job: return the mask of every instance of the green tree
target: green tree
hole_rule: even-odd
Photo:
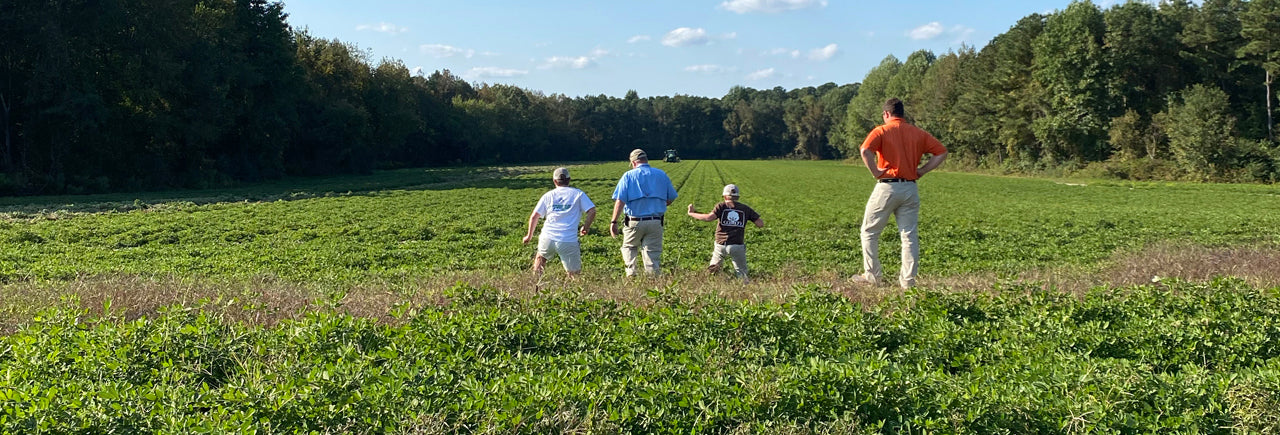
[[[728,113],[723,122],[724,129],[730,138],[734,157],[743,158],[759,156],[782,155],[791,151],[789,135],[784,119],[783,101],[786,93],[780,88],[759,91],[751,88],[736,86],[722,99],[722,104]]]
[[[915,123],[935,136],[958,155],[969,154],[975,157],[985,153],[977,150],[979,143],[994,143],[995,122],[968,123],[977,117],[959,112],[963,109],[989,114],[989,106],[981,107],[974,105],[961,106],[960,99],[968,91],[976,93],[981,91],[982,82],[974,79],[975,64],[979,59],[973,48],[965,46],[958,52],[950,52],[936,59],[921,81],[914,97],[914,105],[910,112],[914,114]]]
[[[286,161],[292,173],[319,174],[350,172],[366,172],[372,170],[376,161],[369,145],[370,131],[369,114],[363,98],[372,72],[364,58],[365,54],[353,46],[340,41],[317,38],[300,31],[296,36],[298,62],[302,68],[306,89],[305,98],[299,105],[300,127],[294,130],[295,137],[286,153]]]
[[[1143,119],[1142,115],[1133,109],[1128,109],[1123,115],[1112,119],[1109,129],[1109,137],[1113,152],[1111,158],[1123,161],[1128,161],[1142,158],[1155,159],[1158,154],[1158,150],[1161,140],[1161,136],[1153,125]]]
[[[1240,50],[1247,44],[1242,34],[1242,17],[1247,5],[1243,0],[1205,0],[1185,24],[1178,38],[1183,45],[1182,56],[1188,60],[1195,75],[1188,83],[1212,84],[1227,93],[1233,105],[1239,108],[1237,129],[1244,137],[1263,138],[1267,133],[1264,94],[1256,91],[1259,78],[1265,77],[1265,72],[1257,62],[1247,62],[1239,57]]]
[[[1273,115],[1274,111],[1272,104],[1274,100],[1271,86],[1276,75],[1280,74],[1280,0],[1251,0],[1245,12],[1240,15],[1241,27],[1241,34],[1247,43],[1238,50],[1238,54],[1262,68],[1264,73],[1267,137],[1271,142],[1275,140]]]
[[[375,153],[382,166],[396,167],[403,166],[411,159],[410,155],[415,151],[410,148],[410,141],[413,133],[423,130],[424,126],[415,92],[419,90],[414,85],[408,69],[398,60],[384,59],[372,72],[369,85],[364,96],[371,124],[370,131],[370,142]]]
[[[888,97],[886,92],[889,84],[903,65],[896,57],[889,55],[868,73],[858,87],[857,95],[852,98],[847,106],[846,112],[842,122],[842,130],[845,141],[835,144],[846,157],[859,156],[858,150],[867,134],[880,123],[883,104]]]
[[[1107,89],[1109,97],[1119,103],[1121,109],[1134,109],[1140,114],[1151,114],[1160,110],[1163,106],[1166,95],[1184,87],[1181,82],[1182,64],[1170,61],[1178,58],[1177,27],[1169,24],[1153,5],[1135,0],[1131,0],[1107,10],[1104,14],[1106,29],[1104,50],[1106,61],[1112,73],[1107,76]]]
[[[1170,150],[1179,167],[1192,177],[1199,180],[1207,180],[1220,174],[1225,170],[1231,156],[1234,139],[1232,135],[1236,120],[1231,114],[1228,95],[1214,86],[1197,84],[1180,93],[1170,102],[1168,110],[1157,118],[1168,137]]]
[[[820,102],[825,111],[825,116],[829,125],[827,130],[826,141],[833,158],[844,158],[849,156],[843,155],[841,145],[850,141],[846,136],[844,128],[844,121],[849,103],[858,93],[859,84],[848,84],[835,87],[819,96]]]
[[[812,95],[804,95],[797,98],[787,100],[785,108],[785,119],[788,129],[796,139],[796,145],[791,154],[804,158],[819,159],[830,154],[826,149],[826,127],[829,123],[822,102]]]
[[[909,55],[907,60],[903,62],[897,72],[889,81],[885,88],[884,99],[896,97],[902,99],[906,108],[907,116],[912,119],[916,110],[918,97],[917,92],[927,73],[936,59],[936,55],[929,50],[917,50]]]
[[[1099,160],[1106,157],[1104,136],[1106,121],[1110,119],[1111,108],[1106,93],[1107,67],[1102,50],[1105,25],[1101,11],[1091,2],[1074,1],[1064,10],[1049,16],[1043,31],[1034,41],[1033,77],[1045,88],[1049,111],[1047,115],[1034,121],[1032,127],[1036,137],[1059,159],[1081,162]]]

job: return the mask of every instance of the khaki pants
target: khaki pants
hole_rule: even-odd
[[[621,250],[622,256],[625,264],[627,276],[636,276],[636,257],[642,253],[643,265],[647,274],[660,275],[660,262],[662,249],[663,227],[661,219],[642,221],[629,221],[622,227],[623,243]]]
[[[725,259],[726,258],[730,259],[733,265],[735,273],[740,279],[747,280],[747,274],[748,270],[747,266],[746,249],[745,245],[732,245],[714,244],[713,253],[708,269],[714,272],[720,270]]]
[[[877,183],[866,205],[861,232],[861,239],[864,273],[865,277],[880,283],[882,275],[881,265],[878,256],[878,243],[881,232],[887,224],[891,213],[895,217],[901,239],[901,249],[902,265],[899,276],[900,287],[907,288],[915,285],[919,255],[919,244],[917,228],[920,203],[917,184],[913,182],[899,182],[897,183]]]

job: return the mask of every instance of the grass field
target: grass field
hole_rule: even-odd
[[[940,172],[921,180],[922,287],[908,292],[851,285],[846,278],[859,272],[858,225],[873,182],[864,168],[831,162],[769,161],[689,161],[654,165],[668,171],[681,194],[667,220],[663,279],[624,279],[617,241],[606,236],[610,193],[625,163],[573,165],[574,182],[601,207],[594,234],[583,240],[585,277],[568,281],[555,261],[540,281],[527,272],[534,247],[519,243],[531,207],[550,186],[550,166],[408,170],[357,177],[288,181],[224,191],[0,199],[0,433],[264,432],[285,433],[1275,433],[1280,426],[1280,190],[1272,186],[1029,179]],[[746,230],[753,284],[704,273],[715,225],[685,217],[685,203],[707,212],[726,183],[735,183],[769,226]],[[881,243],[887,273],[897,272],[897,236],[890,228]]]
[[[519,244],[527,216],[539,196],[550,187],[549,168],[529,167],[487,173],[482,170],[413,170],[345,180],[345,185],[325,180],[307,185],[245,191],[150,198],[43,198],[0,205],[8,218],[0,222],[0,281],[61,280],[106,274],[193,278],[270,278],[296,282],[349,282],[429,276],[461,271],[483,271],[507,276],[527,269],[533,248]],[[1047,268],[1099,269],[1116,256],[1166,242],[1209,246],[1274,246],[1280,238],[1280,197],[1275,186],[1061,182],[938,172],[922,181],[922,274],[928,280],[975,273],[1016,274]],[[859,273],[858,233],[863,206],[873,184],[864,169],[832,162],[690,161],[664,165],[681,193],[669,218],[663,261],[666,270],[679,273],[701,269],[709,256],[714,224],[693,221],[683,214],[684,204],[693,203],[705,212],[719,200],[720,187],[729,182],[740,185],[744,202],[759,210],[770,225],[747,231],[752,270],[763,278]],[[621,275],[619,243],[607,237],[607,223],[601,218],[583,246],[587,272],[612,276]],[[624,164],[574,166],[575,185],[585,190],[607,217],[612,205],[609,197]],[[889,229],[882,243],[887,269],[897,267],[897,236]]]

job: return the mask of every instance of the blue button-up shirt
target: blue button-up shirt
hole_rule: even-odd
[[[641,164],[634,168],[624,173],[613,193],[612,199],[624,201],[624,211],[627,216],[638,217],[656,216],[665,214],[668,202],[677,198],[676,189],[665,172],[659,169],[653,168],[647,164]]]

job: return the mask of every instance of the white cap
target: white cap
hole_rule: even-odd
[[[568,169],[564,167],[558,167],[553,172],[553,180],[565,180],[570,178]]]
[[[736,197],[740,195],[738,187],[734,184],[727,184],[723,190],[722,195],[727,196],[732,196]]]

